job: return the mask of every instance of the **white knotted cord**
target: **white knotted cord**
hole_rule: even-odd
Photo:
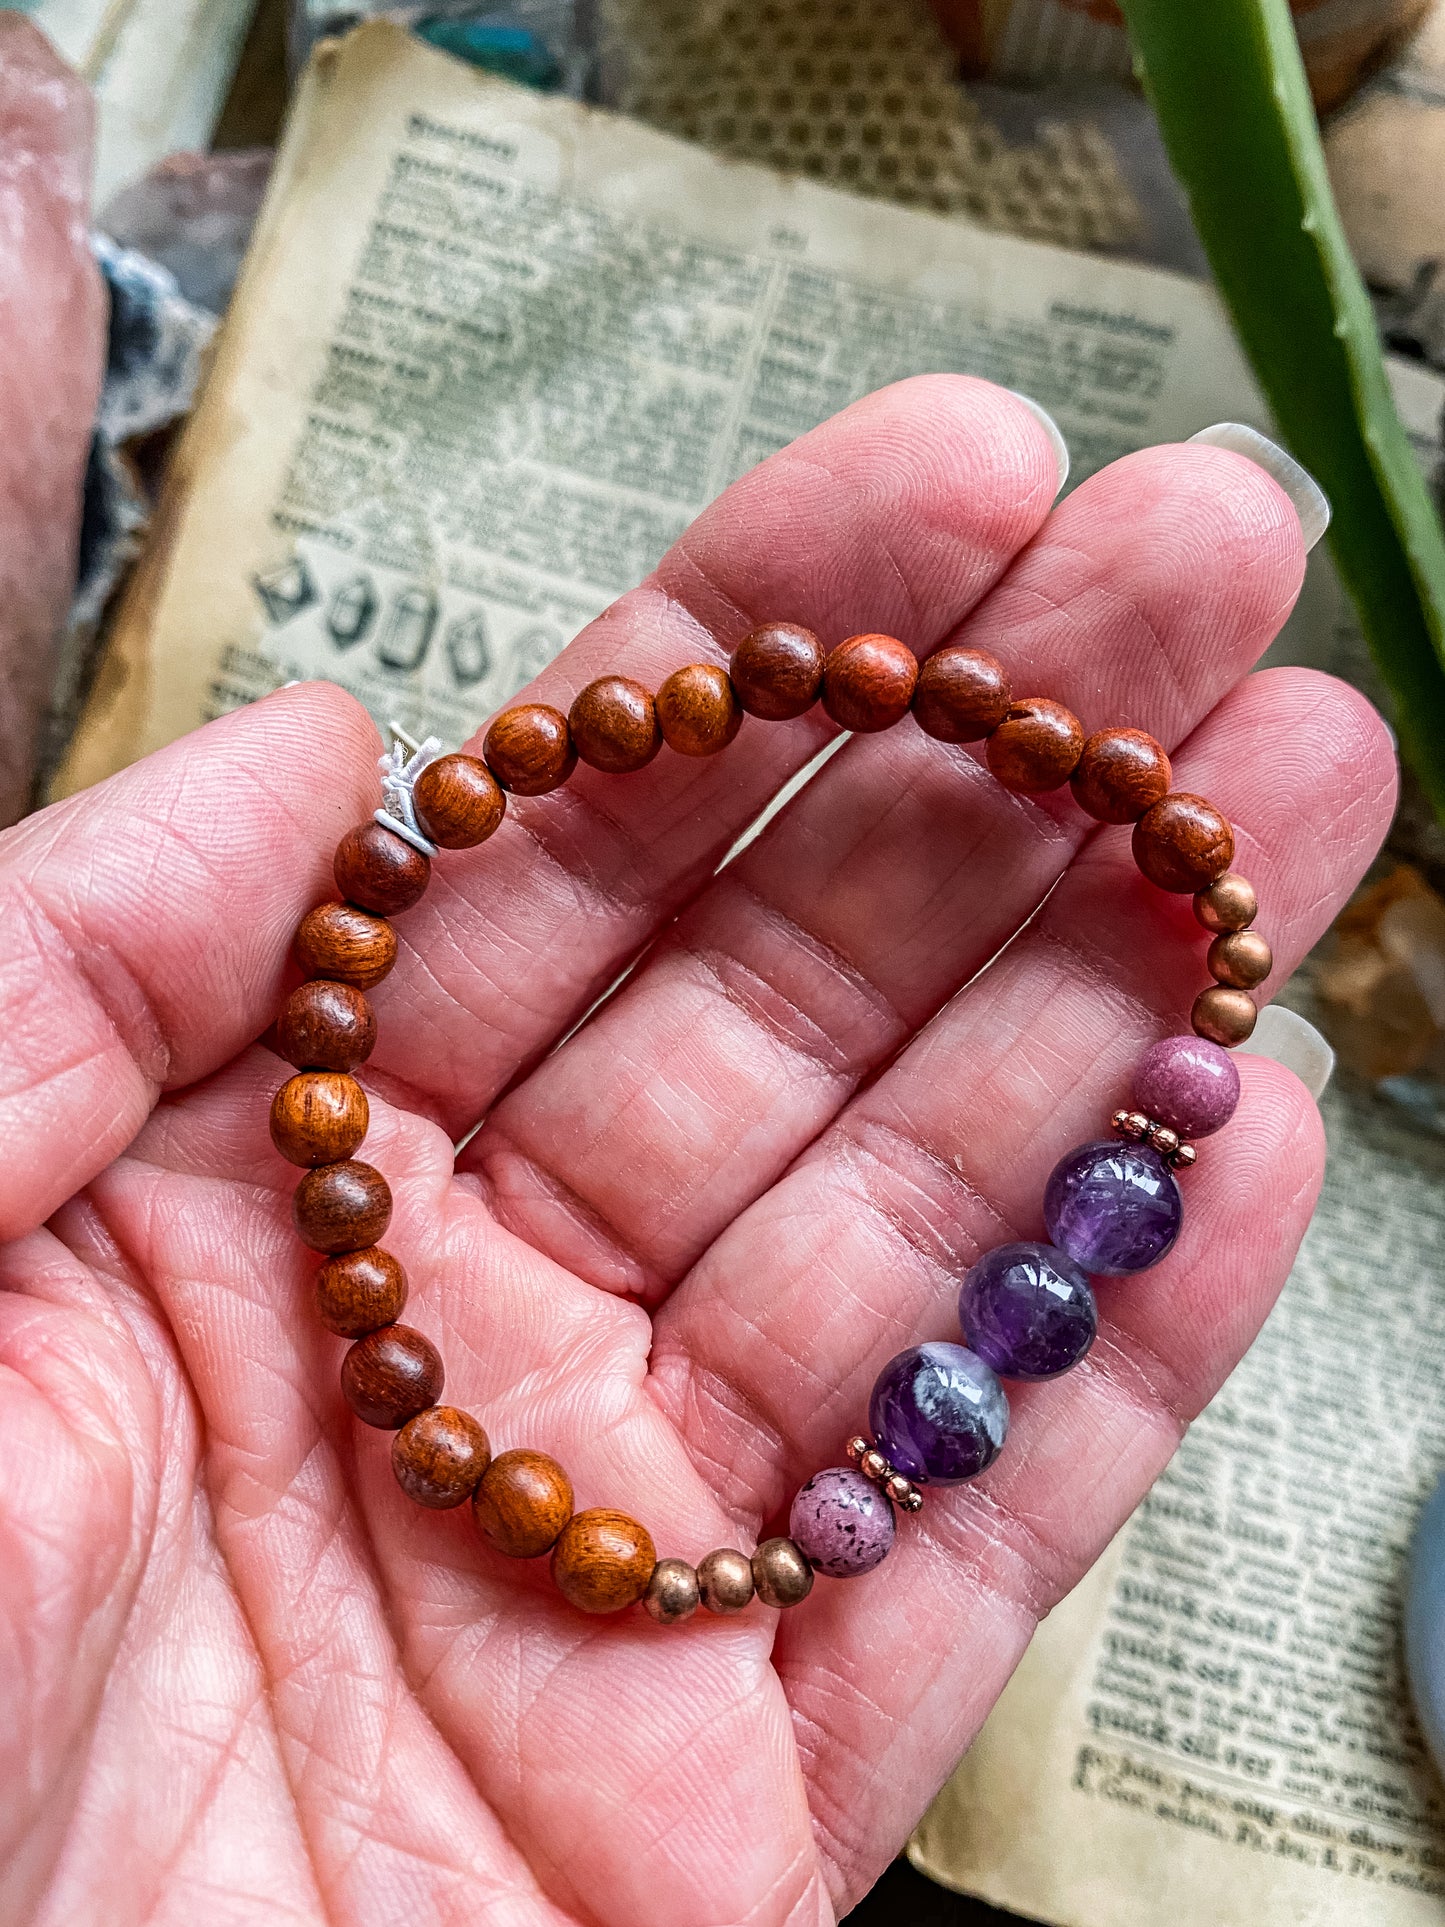
[[[394,740],[390,750],[377,759],[386,806],[375,811],[375,820],[399,836],[429,858],[437,856],[437,847],[424,833],[417,815],[413,793],[415,782],[426,766],[443,751],[440,739],[429,737],[419,744],[393,720],[388,725]]]

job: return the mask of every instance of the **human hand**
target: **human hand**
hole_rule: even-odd
[[[254,1040],[278,1008],[297,919],[326,894],[335,839],[375,805],[375,732],[341,691],[311,684],[282,691],[23,824],[0,841],[8,952],[0,976],[0,1534],[0,1919],[49,1922],[599,1923],[601,1927],[828,1922],[867,1888],[978,1728],[1039,1619],[1107,1544],[1249,1341],[1286,1274],[1321,1175],[1319,1114],[1290,1073],[1245,1057],[1240,1111],[1186,1177],[1183,1235],[1157,1269],[1101,1284],[1099,1341],[1066,1379],[1009,1388],[1014,1424],[1003,1458],[973,1485],[933,1490],[875,1573],[818,1585],[802,1607],[660,1628],[639,1612],[600,1622],[571,1611],[536,1564],[503,1561],[479,1541],[468,1512],[421,1512],[394,1485],[386,1436],[355,1423],[336,1389],[341,1345],[318,1328],[267,1107],[288,1068]],[[387,1174],[414,1321],[447,1360],[447,1399],[478,1413],[494,1443],[555,1453],[586,1504],[633,1512],[666,1556],[753,1545],[862,1422],[875,1373],[904,1344],[953,1332],[957,1281],[981,1248],[1038,1232],[1043,1179],[1064,1150],[1101,1132],[1144,1045],[1180,1025],[1202,976],[1190,907],[1138,878],[1124,829],[1096,831],[1064,793],[1024,800],[912,724],[849,741],[748,850],[714,877],[732,840],[832,731],[819,710],[790,725],[748,721],[729,751],[516,800],[487,845],[440,861],[380,989],[366,1157]],[[982,382],[930,376],[867,398],[742,479],[702,516],[650,579],[588,628],[534,687],[557,704],[607,669],[646,681],[727,651],[759,619],[899,634],[921,653],[966,638],[1086,721],[1142,725],[1176,752],[1176,779],[1229,814],[1282,979],[1328,923],[1385,833],[1395,780],[1386,730],[1356,693],[1299,669],[1239,681],[1286,615],[1304,568],[1295,512],[1261,469],[1212,446],[1148,449],[1093,477],[1055,510],[1053,449],[1018,400]],[[644,948],[638,970],[582,1029],[554,1046]]]

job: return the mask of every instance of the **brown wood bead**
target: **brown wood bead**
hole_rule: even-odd
[[[738,734],[743,714],[727,673],[713,665],[693,664],[676,671],[664,681],[656,696],[656,713],[664,741],[676,752],[695,757],[712,755],[727,747]]]
[[[986,755],[989,770],[1004,787],[1020,794],[1044,793],[1064,785],[1076,768],[1084,747],[1084,731],[1076,716],[1064,705],[1045,697],[1026,697],[1011,703],[1002,724],[988,737]]]
[[[475,847],[488,839],[500,825],[505,811],[505,796],[483,759],[457,753],[443,756],[428,764],[417,778],[413,790],[414,801],[428,836],[441,848],[452,850]]]
[[[473,1509],[478,1530],[495,1549],[509,1557],[534,1558],[550,1551],[573,1513],[574,1492],[566,1472],[557,1461],[540,1452],[517,1448],[500,1455],[489,1464],[473,1496]]]
[[[397,1434],[392,1447],[392,1464],[397,1481],[409,1498],[428,1509],[449,1509],[469,1499],[490,1461],[490,1445],[485,1431],[475,1418],[456,1407],[435,1405],[409,1420]]]
[[[356,826],[339,841],[332,868],[337,888],[346,899],[364,909],[380,915],[395,915],[413,906],[425,892],[430,876],[430,860],[421,852],[373,819]]]
[[[294,949],[300,966],[308,976],[334,979],[361,989],[371,988],[387,976],[397,959],[397,938],[389,922],[347,903],[330,902],[316,907],[301,920]]]
[[[1204,798],[1184,792],[1168,795],[1150,808],[1135,826],[1132,842],[1135,863],[1147,879],[1166,891],[1181,893],[1203,891],[1228,869],[1234,850],[1233,832],[1226,818]]]
[[[767,721],[791,720],[805,713],[817,701],[823,682],[825,653],[815,633],[794,623],[763,623],[749,632],[734,650],[729,667],[729,676],[744,711]]]
[[[483,758],[502,789],[525,797],[547,793],[562,785],[576,768],[577,757],[565,715],[544,703],[525,703],[502,712],[489,727],[483,742]]]
[[[926,734],[944,742],[961,743],[983,739],[999,726],[1008,711],[1011,699],[1008,677],[1001,663],[985,652],[961,646],[941,648],[921,664],[912,703],[913,715]]]
[[[552,1554],[551,1573],[559,1592],[577,1609],[590,1614],[613,1613],[638,1602],[645,1594],[657,1562],[652,1539],[644,1527],[623,1512],[596,1507],[573,1516],[561,1533]]]
[[[299,985],[286,1000],[276,1024],[277,1045],[281,1055],[299,1069],[324,1069],[347,1072],[369,1059],[378,1034],[375,1016],[366,997],[352,985],[318,979]]]
[[[276,1093],[270,1112],[270,1136],[280,1154],[294,1164],[313,1167],[346,1160],[361,1145],[369,1124],[369,1107],[363,1088],[349,1074],[325,1070],[306,1070],[289,1079]]]
[[[1253,922],[1258,913],[1258,899],[1253,886],[1239,873],[1228,871],[1206,889],[1196,893],[1193,902],[1194,915],[1203,928],[1215,934],[1244,929]]]
[[[1168,793],[1172,774],[1169,758],[1157,740],[1143,731],[1129,728],[1111,728],[1095,732],[1086,739],[1081,756],[1070,782],[1075,800],[1086,813],[1103,822],[1119,824],[1135,821]]]
[[[1252,997],[1244,990],[1215,985],[1205,990],[1195,1000],[1191,1014],[1192,1027],[1196,1034],[1225,1048],[1231,1048],[1247,1040],[1252,1033],[1257,1019],[1257,1008]]]
[[[406,1325],[392,1324],[369,1334],[350,1346],[341,1366],[341,1386],[346,1401],[359,1418],[375,1428],[396,1430],[438,1401],[444,1384],[443,1363],[434,1346],[420,1333]]]
[[[1209,946],[1206,962],[1211,974],[1221,985],[1250,991],[1269,976],[1273,966],[1272,950],[1265,938],[1253,929],[1219,934]]]
[[[640,683],[617,674],[594,679],[574,699],[567,722],[579,757],[590,766],[613,774],[632,773],[648,764],[661,748],[662,737],[652,696]]]
[[[392,1198],[383,1174],[364,1162],[350,1160],[322,1166],[305,1174],[293,1196],[293,1220],[299,1237],[312,1249],[329,1254],[356,1251],[376,1243],[384,1233],[391,1217]]]
[[[395,1322],[404,1308],[408,1294],[405,1272],[397,1259],[380,1247],[372,1246],[331,1257],[318,1271],[313,1286],[317,1314],[324,1327],[341,1337],[356,1338]]]
[[[824,672],[823,705],[827,714],[842,727],[856,733],[875,733],[895,725],[908,711],[918,679],[918,663],[912,651],[898,639],[880,634],[861,634],[846,639],[828,654]]]

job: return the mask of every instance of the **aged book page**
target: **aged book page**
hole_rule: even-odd
[[[1127,450],[1225,418],[1268,423],[1219,308],[1208,291],[1185,279],[1022,241],[718,159],[647,128],[480,75],[383,24],[322,48],[304,81],[247,267],[148,547],[57,790],[63,794],[290,678],[324,676],[350,687],[375,714],[459,744],[596,613],[649,569],[690,518],[734,476],[853,398],[897,377],[929,369],[979,373],[1034,395],[1056,414],[1072,447],[1075,480]],[[1328,565],[1321,558],[1296,625],[1308,654],[1348,639]],[[1413,375],[1406,413],[1425,429],[1439,406],[1439,382]]]

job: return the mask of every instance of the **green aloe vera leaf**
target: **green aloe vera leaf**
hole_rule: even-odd
[[[1333,506],[1331,549],[1393,703],[1401,747],[1445,820],[1445,536],[1391,398],[1370,304],[1335,210],[1313,108],[1286,0],[1122,0],[1142,76],[1223,296],[1285,442],[1323,486]]]

